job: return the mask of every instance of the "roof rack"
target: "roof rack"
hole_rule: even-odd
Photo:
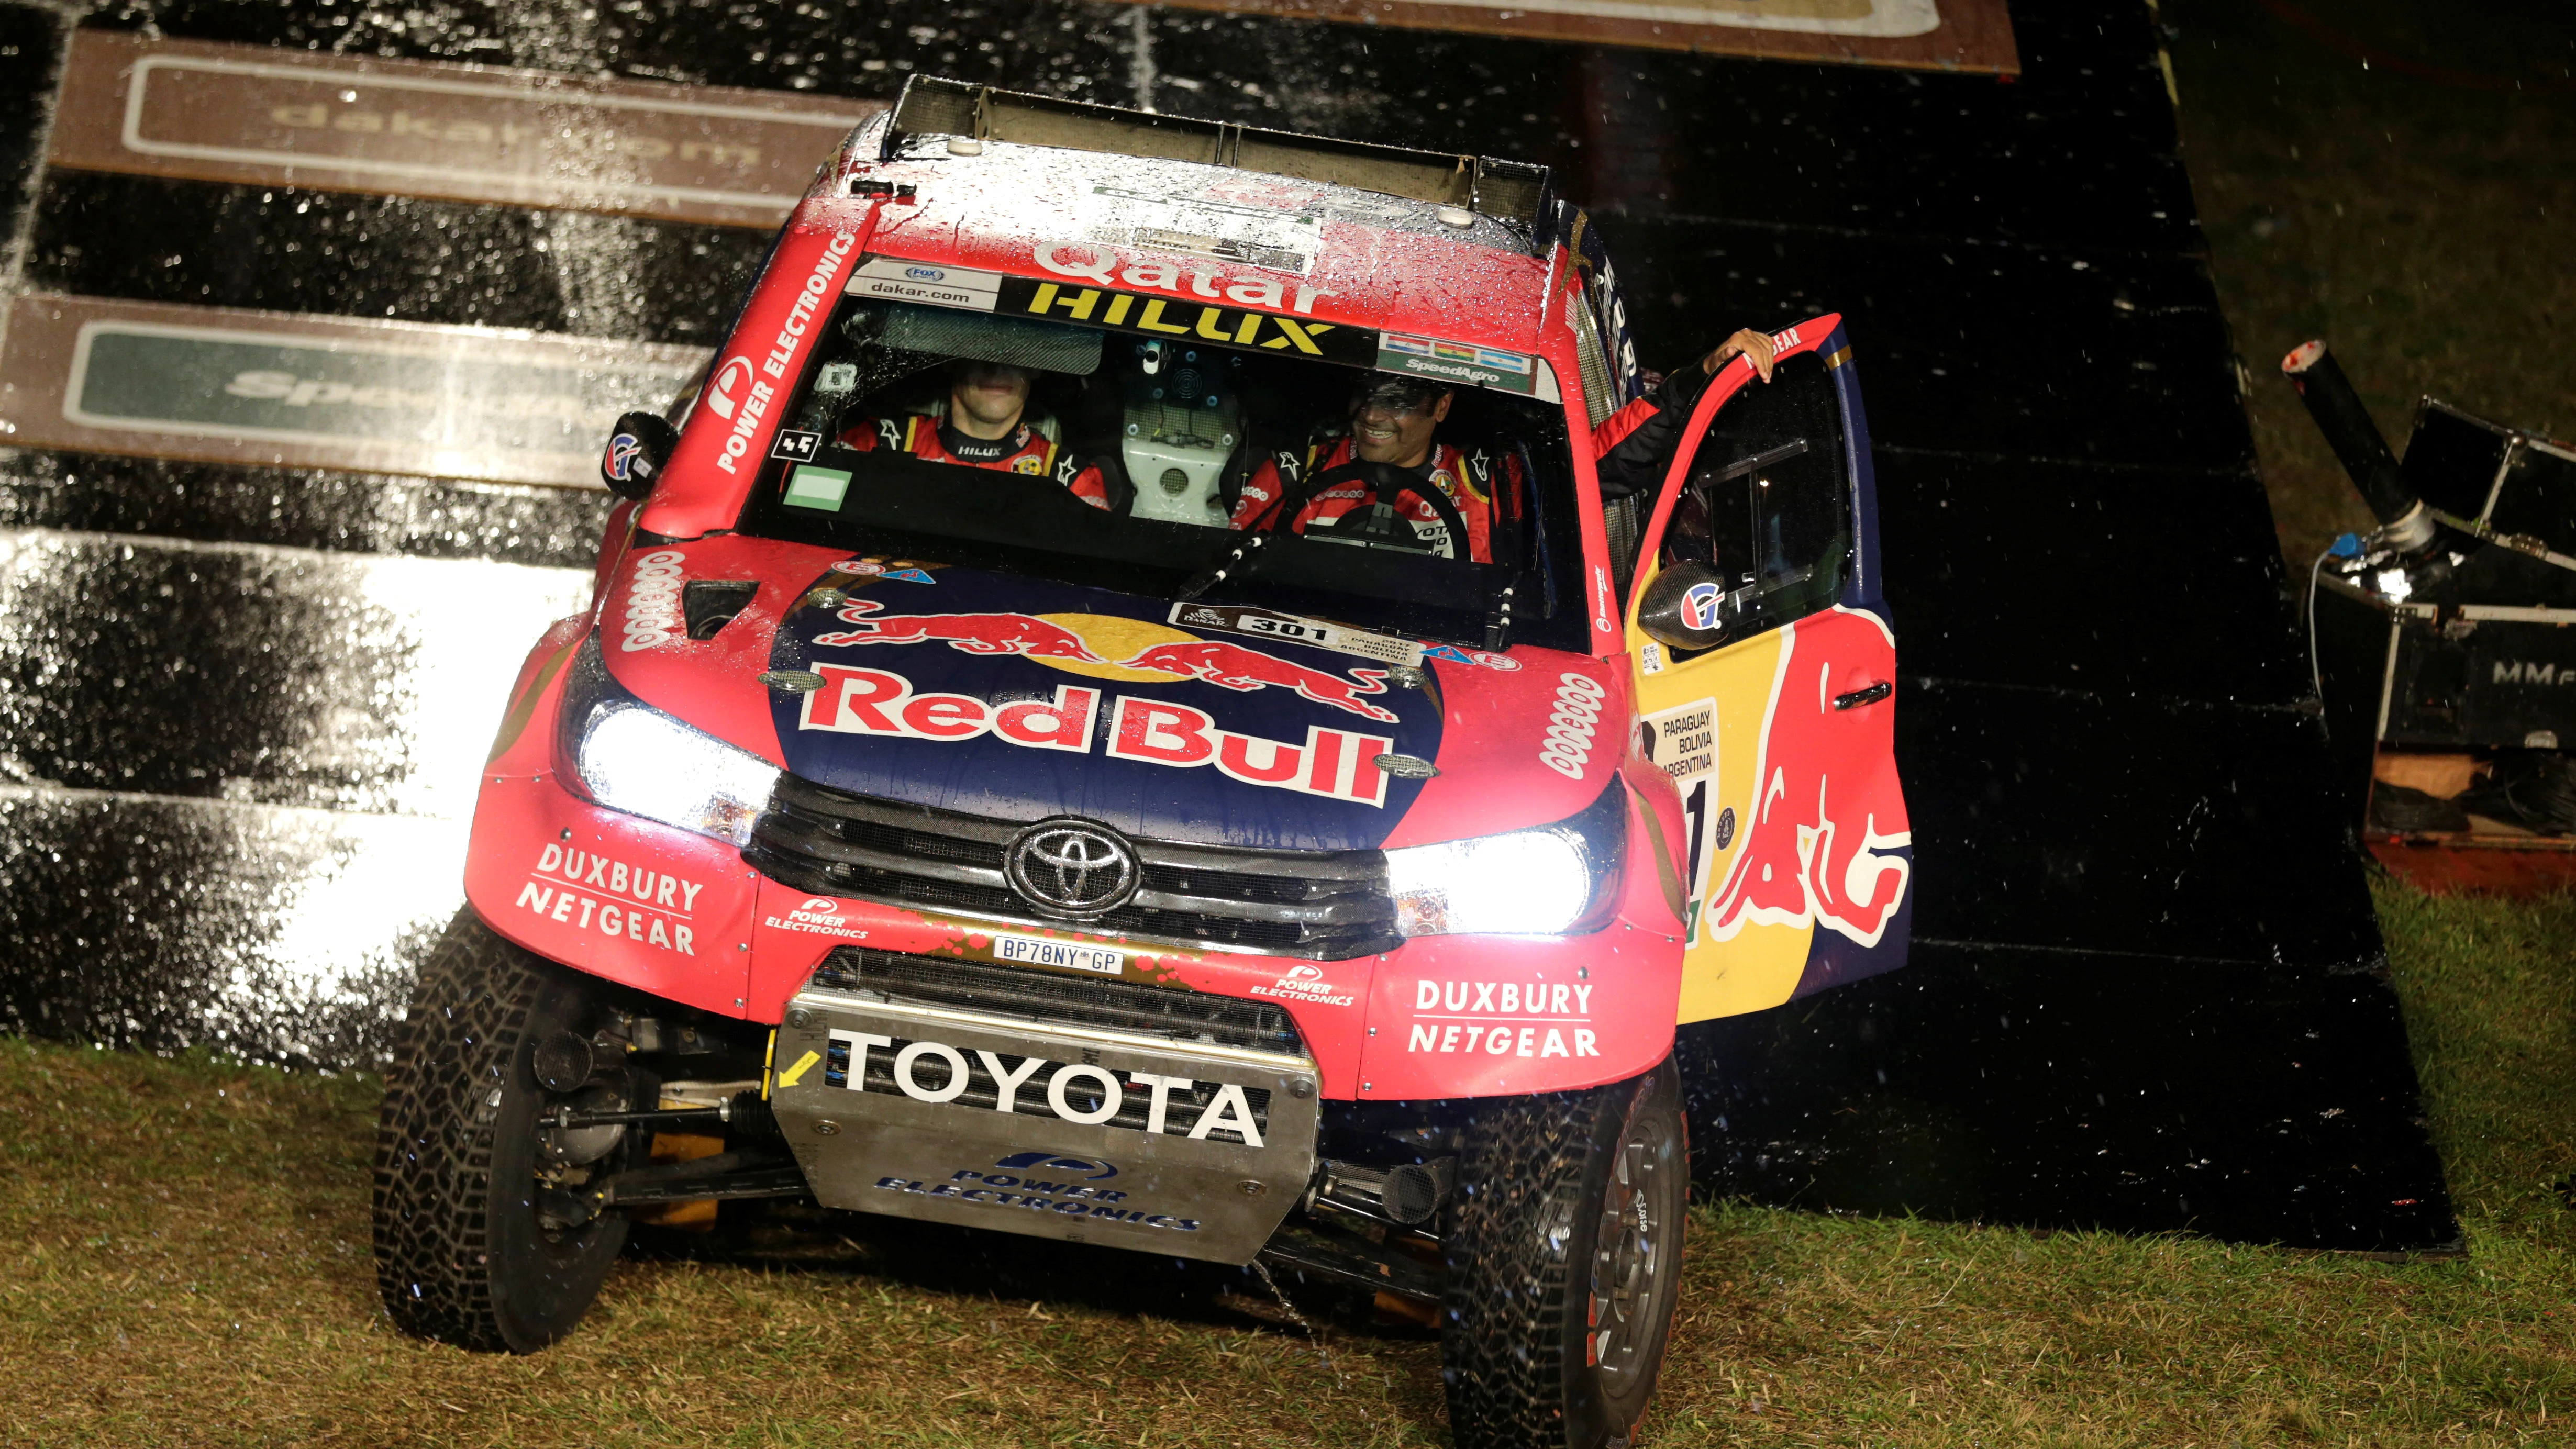
[[[916,136],[941,135],[1208,164],[1458,206],[1537,234],[1552,192],[1550,171],[1536,164],[1326,138],[1052,98],[916,73],[896,101],[880,159],[893,160],[903,142]]]

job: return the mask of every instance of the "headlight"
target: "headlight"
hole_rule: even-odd
[[[1444,934],[1562,935],[1598,928],[1606,922],[1617,895],[1626,835],[1626,801],[1616,775],[1594,804],[1568,819],[1544,827],[1385,852],[1390,888],[1397,905],[1397,932],[1408,937]]]
[[[595,638],[581,650],[566,686],[558,733],[558,756],[568,784],[602,806],[736,843],[747,843],[755,817],[765,808],[779,771],[762,759],[704,733],[634,698],[608,675]]]

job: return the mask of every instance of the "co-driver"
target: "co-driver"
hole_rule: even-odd
[[[1124,478],[1094,462],[1075,458],[1026,419],[1034,370],[1009,364],[961,358],[947,365],[948,391],[937,413],[863,418],[842,432],[840,443],[863,453],[881,447],[931,461],[1037,476],[1052,475],[1082,500],[1105,510],[1115,506],[1114,492]]]

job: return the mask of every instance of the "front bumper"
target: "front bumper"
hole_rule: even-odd
[[[1231,1263],[1250,1262],[1296,1203],[1317,1165],[1318,1081],[1313,1060],[1302,1052],[1258,1050],[895,999],[860,979],[810,983],[790,1000],[773,1056],[771,1106],[817,1200],[829,1206]]]
[[[1079,980],[1111,980],[1278,1004],[1292,1016],[1324,1099],[1383,1101],[1504,1095],[1585,1087],[1633,1078],[1670,1051],[1680,986],[1680,931],[1650,869],[1629,869],[1613,922],[1599,931],[1563,938],[1443,936],[1413,939],[1382,952],[1329,961],[1141,943],[1049,926],[950,918],[900,906],[806,893],[759,874],[729,844],[603,809],[567,793],[547,770],[486,776],[468,855],[467,895],[489,926],[545,957],[688,1006],[756,1022],[778,1023],[829,953],[846,944],[939,959],[987,962]],[[1632,841],[1632,860],[1651,859]]]

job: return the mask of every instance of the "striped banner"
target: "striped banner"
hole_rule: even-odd
[[[773,227],[780,223],[853,127],[883,109],[883,103],[711,87],[590,79],[530,71],[148,38],[120,32],[81,29],[73,35],[48,161],[62,167],[231,183],[299,186],[477,202],[602,211],[693,223]]]
[[[669,407],[703,370],[709,353],[703,348],[584,339],[514,330],[127,302],[37,292],[13,303],[0,356],[0,444],[256,465],[318,467],[492,481],[598,487],[597,456],[620,412]]]

